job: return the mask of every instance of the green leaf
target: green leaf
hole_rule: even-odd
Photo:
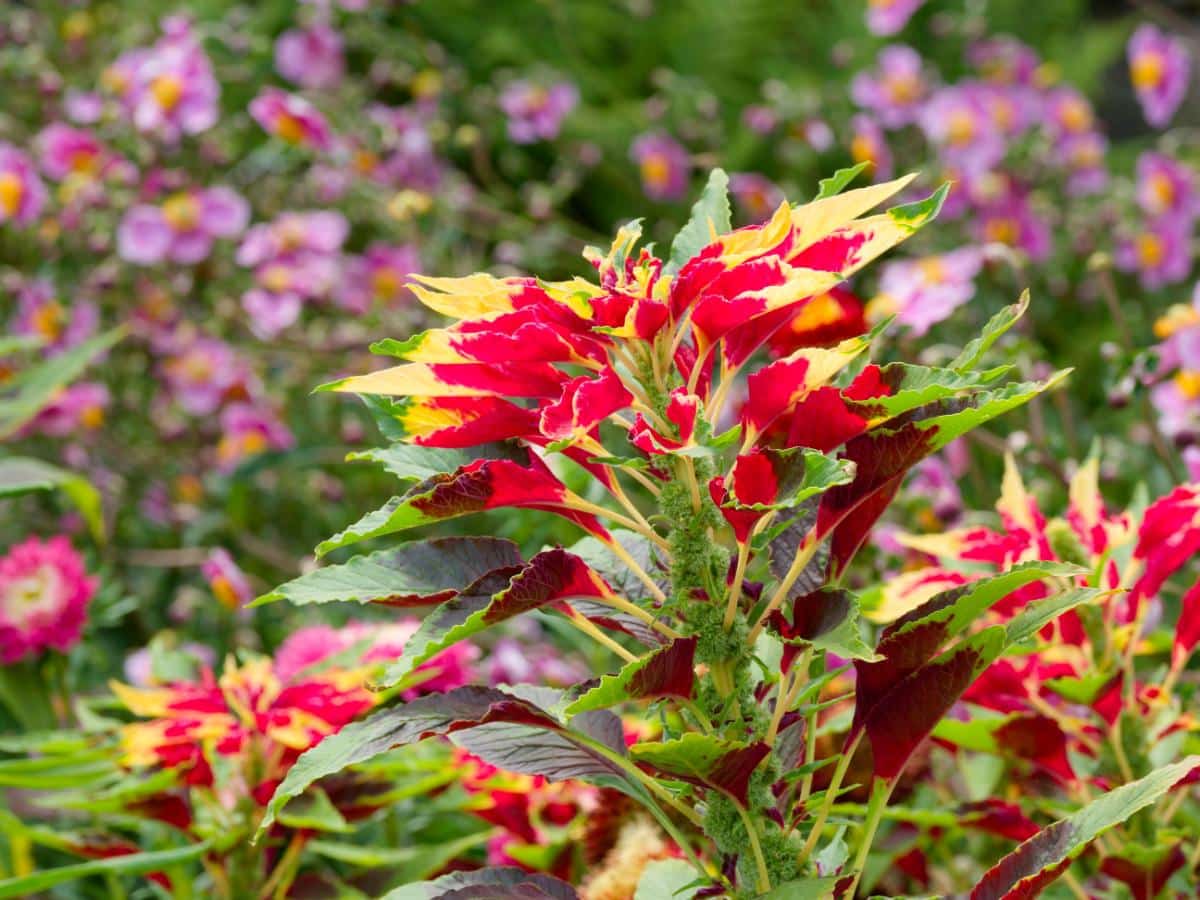
[[[448,863],[487,841],[491,831],[486,830],[443,843],[401,847],[397,848],[367,846],[346,842],[338,842],[321,839],[312,840],[307,845],[308,850],[326,858],[361,869],[388,868],[391,884],[424,880],[445,867]]]
[[[430,605],[441,602],[469,589],[491,571],[522,566],[519,550],[511,541],[487,537],[450,537],[407,543],[395,548],[353,558],[345,564],[319,568],[282,585],[255,600],[250,606],[257,606],[285,599],[296,605],[319,604],[337,601],[412,606]]]
[[[847,400],[847,406],[854,412],[877,423],[917,408],[954,397],[963,391],[981,388],[1010,372],[1011,366],[1002,366],[982,371],[961,372],[954,369],[946,369],[898,363],[893,363],[880,367],[879,379],[892,390],[889,394],[857,401]]]
[[[451,449],[435,448],[397,442],[385,447],[352,453],[346,457],[351,461],[367,461],[381,464],[388,472],[401,479],[421,481],[439,475],[452,472],[479,459],[509,459],[524,463],[528,458],[528,452],[515,445],[504,442],[495,442],[464,449]]]
[[[20,495],[31,492],[58,489],[74,504],[84,518],[96,539],[100,541],[103,537],[102,499],[99,492],[85,477],[33,458],[21,457],[0,458],[0,498]]]
[[[1160,768],[1138,780],[1122,786],[1096,799],[1069,817],[1055,822],[1024,842],[985,873],[970,895],[971,900],[1004,900],[1008,898],[1033,897],[1064,873],[1073,858],[1100,834],[1156,802],[1200,765],[1200,756],[1191,756],[1183,760]]]
[[[983,356],[999,338],[1005,334],[1027,311],[1031,299],[1027,289],[1021,295],[1017,303],[1003,308],[989,320],[980,336],[970,341],[948,367],[956,371],[963,372],[975,367]]]
[[[208,851],[208,842],[167,850],[124,855],[41,871],[22,877],[0,880],[0,900],[29,897],[36,893],[77,879],[98,875],[138,875],[162,870],[198,859]]]
[[[666,859],[651,861],[642,871],[633,900],[691,900],[695,894],[706,882],[698,880],[696,870],[688,863],[680,859]]]
[[[769,753],[769,748],[762,742],[747,744],[697,732],[689,732],[678,738],[666,741],[638,743],[630,747],[630,754],[638,764],[647,765],[668,776],[676,777],[694,784],[718,790],[745,807],[748,802],[749,782],[756,768]]]
[[[278,813],[278,821],[287,827],[301,829],[307,829],[325,832],[350,832],[355,830],[344,818],[328,797],[325,792],[319,789],[312,789],[286,806]]]
[[[789,882],[779,885],[760,898],[760,900],[824,900],[832,895],[838,879],[834,877],[812,877]]]
[[[24,369],[4,384],[0,399],[0,440],[10,437],[48,404],[60,389],[78,377],[96,357],[109,348],[124,336],[124,329],[115,329],[90,339],[68,351]]]
[[[818,184],[819,190],[814,200],[822,200],[839,194],[855,180],[870,164],[869,162],[861,162],[852,167],[838,169],[832,176],[820,180]]]
[[[1099,589],[1081,588],[1061,592],[1050,597],[1030,603],[1026,606],[1006,624],[1008,645],[1015,644],[1034,636],[1042,627],[1063,613],[1082,604],[1092,602],[1111,593]]]
[[[688,223],[679,231],[672,242],[668,264],[664,267],[667,273],[677,272],[685,263],[696,255],[718,235],[731,230],[731,211],[728,199],[728,176],[722,169],[716,168],[711,172],[706,186],[700,197],[693,206]]]
[[[911,231],[915,231],[935,218],[938,214],[951,187],[950,183],[944,183],[933,194],[923,200],[894,207],[887,211],[888,216],[895,222]]]
[[[626,701],[669,696],[691,699],[694,686],[693,660],[698,638],[694,637],[676,639],[670,644],[625,665],[618,673],[603,676],[598,684],[585,692],[564,709],[564,714],[573,715],[586,711],[610,707]]]

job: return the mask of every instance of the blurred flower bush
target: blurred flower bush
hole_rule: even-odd
[[[0,896],[55,895],[381,896],[403,884],[491,864],[539,874],[508,888],[559,897],[559,878],[593,899],[646,896],[707,896],[756,890],[761,873],[749,856],[704,850],[684,813],[672,812],[675,834],[612,786],[548,780],[438,742],[398,749],[318,781],[260,832],[272,792],[304,751],[365,713],[473,684],[519,686],[528,705],[613,669],[614,653],[646,650],[599,616],[524,615],[394,674],[426,626],[393,610],[500,592],[519,571],[566,544],[611,593],[656,611],[678,570],[607,539],[597,511],[611,508],[662,553],[681,530],[659,495],[695,482],[694,514],[731,562],[704,589],[752,606],[786,573],[753,571],[779,497],[766,487],[771,452],[796,445],[852,460],[850,408],[880,394],[868,374],[902,362],[942,371],[995,320],[1015,327],[985,339],[986,363],[1034,383],[1072,366],[1067,382],[973,429],[914,466],[838,581],[863,603],[855,637],[871,653],[931,598],[1034,563],[1080,567],[1006,589],[973,628],[1009,626],[1029,604],[1078,591],[1107,592],[1065,613],[982,673],[890,783],[891,805],[874,841],[863,841],[873,762],[849,751],[839,795],[834,758],[858,723],[852,693],[875,663],[805,646],[801,605],[759,632],[787,661],[759,653],[754,715],[724,736],[753,746],[774,712],[800,715],[797,774],[775,798],[803,798],[778,826],[760,794],[748,807],[764,834],[799,834],[805,878],[855,877],[860,894],[1017,896],[978,882],[991,863],[1056,820],[1099,829],[1087,803],[1196,752],[1194,497],[1200,474],[1200,307],[1195,226],[1200,214],[1200,24],[1175,4],[927,0],[789,4],[779,0],[515,4],[501,12],[470,0],[154,1],[137,6],[102,1],[15,4],[0,21],[0,505]],[[787,263],[820,272],[801,303],[780,303],[777,285],[696,282],[696,296],[671,301],[687,259],[734,226],[781,227],[780,205],[884,183],[912,171],[893,202],[904,210],[949,182],[937,222],[859,273],[852,248],[829,245]],[[391,597],[336,580],[345,551],[323,566],[311,549],[393,491],[470,465],[486,468],[516,507],[452,522],[418,516],[413,542],[440,550],[376,563],[421,574]],[[1183,836],[1198,825],[1194,790],[1185,785],[1087,845],[1047,896],[1190,896],[1198,862]],[[871,345],[872,366],[770,413],[803,360]],[[677,741],[696,712],[667,702],[618,706],[624,746]],[[542,291],[589,319],[588,332],[520,314]],[[751,290],[770,298],[754,329],[720,303]],[[730,219],[722,222],[704,181],[716,166],[728,171]],[[310,394],[318,384],[346,375],[365,404]],[[374,368],[367,348],[408,362],[403,383]],[[642,353],[692,305],[675,346]],[[488,566],[462,567],[468,541],[488,541]],[[700,682],[729,687],[701,652]],[[446,889],[500,890],[450,874]],[[1027,288],[1023,317],[1004,311]],[[502,328],[478,323],[512,307]],[[727,714],[698,696],[700,716]]]

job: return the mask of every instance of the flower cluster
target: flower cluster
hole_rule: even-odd
[[[88,575],[83,561],[65,536],[57,536],[45,541],[33,537],[10,548],[0,560],[0,665],[8,665],[51,649],[66,653],[79,641],[87,615],[87,608],[96,591],[97,579]]]

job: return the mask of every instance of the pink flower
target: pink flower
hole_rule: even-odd
[[[164,22],[164,35],[151,48],[127,52],[105,72],[105,81],[120,97],[135,126],[139,131],[156,134],[169,143],[177,142],[181,135],[196,135],[216,125],[219,114],[218,104],[220,89],[209,60],[186,22]]]
[[[61,123],[52,123],[42,130],[34,141],[39,154],[42,171],[53,180],[60,181],[73,174],[97,174],[105,161],[105,148],[90,130],[77,128]]]
[[[69,385],[59,390],[31,421],[22,428],[21,435],[40,434],[52,437],[64,437],[75,434],[81,429],[95,430],[104,424],[105,411],[110,402],[110,393],[104,383],[81,381]]]
[[[261,338],[268,339],[293,324],[299,317],[304,302],[327,297],[333,290],[342,273],[340,248],[349,230],[348,222],[339,213],[328,211],[282,213],[273,223],[257,225],[248,231],[237,253],[238,264],[255,269],[255,286],[243,295],[243,307],[250,317],[252,331]]]
[[[744,108],[741,117],[742,123],[753,132],[765,136],[774,131],[779,122],[778,116],[771,107],[760,104],[753,104]]]
[[[391,186],[430,192],[439,185],[442,177],[442,165],[435,153],[430,128],[432,111],[427,104],[415,103],[406,106],[390,107],[377,104],[368,109],[370,117],[381,129],[385,157],[375,168],[373,175],[376,179]]]
[[[919,124],[930,142],[937,146],[942,160],[969,173],[976,173],[989,170],[1002,159],[1005,153],[1005,143],[992,117],[991,94],[975,84],[966,83],[939,89],[919,113]]]
[[[97,579],[88,576],[82,559],[63,535],[44,541],[32,537],[12,547],[0,561],[0,663],[7,665],[49,649],[65,652],[78,642],[86,616],[86,609],[96,591]]]
[[[93,124],[99,121],[103,113],[104,101],[99,93],[74,90],[68,90],[64,97],[64,108],[67,118],[78,124]]]
[[[208,416],[215,412],[224,400],[238,388],[245,385],[248,375],[246,367],[228,344],[211,337],[197,337],[177,350],[162,363],[162,373],[175,399],[184,410],[194,416]]]
[[[1147,122],[1157,128],[1166,127],[1182,101],[1189,83],[1190,63],[1188,51],[1182,40],[1165,34],[1152,24],[1143,24],[1133,34],[1127,47],[1127,55],[1132,82]]]
[[[507,130],[509,138],[515,143],[522,144],[534,143],[539,140],[551,140],[558,135],[563,120],[578,103],[579,96],[577,88],[569,82],[559,82],[547,88],[526,80],[518,80],[507,85],[499,96],[499,105],[507,117]]]
[[[761,222],[770,217],[784,200],[783,191],[769,179],[758,173],[734,173],[729,176],[729,189],[743,215],[751,222]]]
[[[332,146],[332,135],[326,120],[314,106],[302,97],[269,86],[251,101],[249,109],[251,115],[260,126],[270,134],[290,144],[306,146],[321,151],[329,150]]]
[[[26,154],[10,144],[0,141],[0,225],[10,222],[22,226],[30,224],[38,217],[46,201],[46,190],[36,172],[34,165]]]
[[[1009,85],[1037,86],[1037,78],[1040,61],[1035,51],[1023,42],[1008,36],[1001,36],[978,41],[968,49],[967,58],[985,80],[996,84]]]
[[[1104,136],[1095,131],[1065,137],[1059,143],[1055,157],[1068,172],[1067,187],[1068,193],[1076,196],[1095,194],[1104,190],[1108,184],[1109,176],[1104,162],[1108,144]]]
[[[11,324],[13,334],[36,337],[42,341],[42,351],[56,354],[82,343],[95,333],[99,324],[99,310],[94,302],[79,299],[67,307],[57,297],[52,283],[46,278],[36,278],[23,283],[17,294],[17,312]]]
[[[878,55],[875,69],[858,73],[851,82],[851,97],[856,104],[874,114],[885,128],[897,128],[915,121],[920,105],[928,91],[928,85],[922,70],[922,59],[916,51],[905,45],[898,44],[884,47]]]
[[[631,143],[630,158],[638,165],[644,192],[651,200],[670,201],[681,199],[687,192],[691,163],[687,150],[673,138],[663,132],[642,134]]]
[[[1192,229],[1190,222],[1177,216],[1162,216],[1146,222],[1138,232],[1118,238],[1113,260],[1119,270],[1139,273],[1139,281],[1144,288],[1152,290],[1183,281],[1191,270],[1190,242]]]
[[[154,265],[165,260],[182,264],[196,264],[208,257],[217,238],[235,237],[244,230],[249,220],[249,206],[241,196],[229,188],[216,187],[207,189],[179,191],[168,196],[160,206],[143,204],[132,207],[125,214],[118,228],[118,252],[125,260],[141,265]]]
[[[850,123],[852,131],[850,146],[850,156],[855,163],[869,163],[869,173],[875,182],[884,181],[891,177],[893,172],[893,157],[882,129],[872,117],[864,114],[852,116]]]
[[[1044,106],[1044,124],[1048,132],[1053,136],[1077,135],[1092,132],[1095,127],[1095,117],[1091,104],[1080,92],[1070,87],[1060,87],[1049,92],[1046,96]]]
[[[978,247],[965,247],[941,255],[895,261],[885,264],[881,275],[878,295],[871,301],[868,312],[873,319],[895,314],[898,323],[908,326],[916,336],[924,335],[931,326],[946,319],[956,310],[972,298],[975,292],[975,279],[982,267],[983,255]]]
[[[224,409],[220,418],[222,433],[217,449],[218,467],[225,472],[230,472],[247,460],[267,451],[290,448],[294,443],[291,432],[272,411],[263,406],[249,403],[233,403]]]
[[[323,23],[317,23],[305,29],[291,29],[283,33],[278,39],[275,46],[275,63],[277,71],[286,79],[305,88],[318,89],[335,87],[342,79],[345,71],[342,38],[336,30]]]
[[[214,548],[201,567],[201,571],[215,597],[226,609],[237,610],[254,599],[255,593],[245,575],[227,551],[222,548]]]
[[[924,0],[868,0],[866,21],[869,30],[876,35],[892,35],[902,30],[916,10],[923,4]]]
[[[1040,261],[1048,257],[1053,247],[1049,225],[1033,208],[1027,191],[1011,179],[1001,175],[988,175],[973,183],[972,199],[977,210],[972,225],[976,239],[982,242],[1003,244],[1021,250],[1032,260]]]
[[[1137,175],[1136,195],[1138,205],[1144,212],[1153,217],[1170,215],[1193,220],[1200,213],[1200,195],[1197,191],[1195,175],[1191,168],[1166,155],[1153,152],[1145,152],[1138,158],[1136,171]]]
[[[407,291],[406,284],[410,275],[420,271],[420,263],[416,248],[412,245],[390,245],[379,243],[371,243],[362,256],[350,258],[346,262],[337,299],[339,306],[352,311],[365,312],[375,303],[392,304],[403,298]]]

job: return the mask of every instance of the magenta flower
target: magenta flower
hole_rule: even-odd
[[[1031,260],[1040,261],[1048,257],[1052,249],[1052,241],[1049,224],[1035,212],[1026,190],[1006,177],[994,175],[977,180],[973,194],[977,211],[972,224],[976,239],[982,242],[1003,244],[1023,251]]]
[[[1151,399],[1160,416],[1160,426],[1166,435],[1175,439],[1200,437],[1200,281],[1194,288],[1191,303],[1172,306],[1154,325],[1155,334],[1163,341],[1156,347],[1159,358],[1159,372],[1165,377],[1151,389]]]
[[[288,449],[295,443],[291,432],[273,412],[264,406],[244,402],[231,404],[224,409],[220,418],[222,434],[217,447],[218,468],[224,472],[230,472],[245,461],[269,450]]]
[[[687,150],[672,137],[662,132],[653,132],[641,135],[633,141],[630,151],[631,158],[638,166],[644,192],[650,199],[660,201],[674,201],[682,198],[687,192],[691,163]]]
[[[983,264],[983,254],[978,247],[964,247],[945,254],[886,263],[881,273],[878,295],[871,301],[868,312],[873,319],[880,319],[888,315],[895,315],[898,323],[909,327],[915,336],[924,335],[931,326],[946,319],[975,295],[975,280]]]
[[[56,181],[61,181],[74,174],[94,175],[99,172],[104,162],[105,154],[104,147],[90,130],[78,128],[62,123],[52,123],[42,130],[34,140],[42,170],[48,177]]]
[[[1189,83],[1190,63],[1188,51],[1182,40],[1165,34],[1153,25],[1144,23],[1133,34],[1127,47],[1127,55],[1131,79],[1147,122],[1157,128],[1166,127],[1182,101]]]
[[[392,304],[405,297],[409,275],[420,272],[420,263],[416,248],[412,245],[390,245],[373,242],[360,257],[347,258],[336,300],[341,307],[356,312],[365,312],[375,303]]]
[[[162,362],[162,373],[174,398],[185,411],[194,416],[208,416],[215,412],[226,398],[234,393],[236,389],[245,385],[248,379],[248,369],[229,345],[215,338],[201,336],[193,339]]]
[[[855,163],[868,163],[871,177],[876,182],[887,180],[893,173],[893,157],[882,129],[873,117],[863,114],[852,116],[850,123],[852,131],[850,146],[850,156]]]
[[[992,117],[991,94],[978,85],[968,83],[943,88],[936,92],[919,112],[919,124],[930,142],[936,145],[943,161],[966,172],[977,173],[988,171],[1002,159],[1005,153],[1005,143]]]
[[[370,117],[381,129],[386,156],[375,169],[374,177],[391,186],[421,191],[431,191],[439,185],[442,177],[442,165],[435,152],[430,129],[432,112],[426,104],[414,103],[406,106],[392,107],[373,105],[369,110]]]
[[[885,47],[879,52],[874,70],[857,73],[851,83],[851,97],[857,105],[873,113],[885,128],[898,128],[915,121],[921,103],[928,92],[928,84],[922,70],[922,60],[919,54],[909,46],[898,44]]]
[[[211,128],[218,121],[220,89],[210,62],[188,25],[183,22],[166,22],[163,36],[150,48],[133,51],[122,56],[106,73],[106,82],[121,98],[136,128],[145,133],[154,133],[171,144],[182,135],[196,135]]]
[[[1017,39],[1007,36],[989,38],[973,43],[968,50],[967,59],[986,81],[1000,85],[1036,87],[1040,60],[1033,49]]]
[[[1200,195],[1197,191],[1195,175],[1191,168],[1166,155],[1153,152],[1145,152],[1139,156],[1136,169],[1137,180],[1136,195],[1138,206],[1151,217],[1176,216],[1187,219],[1193,219],[1200,214]]]
[[[227,609],[236,610],[244,606],[254,598],[255,593],[244,573],[224,548],[214,548],[201,567],[201,571],[215,597]]]
[[[902,30],[916,10],[923,4],[924,0],[868,0],[866,19],[868,29],[875,35],[892,35]]]
[[[26,154],[8,143],[0,142],[0,224],[11,223],[22,226],[30,224],[38,217],[46,201],[46,190],[38,175],[32,162]]]
[[[125,214],[118,228],[117,239],[118,253],[123,258],[138,265],[152,265],[167,261],[183,264],[195,264],[209,257],[216,238],[231,238],[241,233],[249,222],[249,204],[238,194],[227,187],[213,188],[181,191],[168,196],[160,206],[143,204],[132,207]]]
[[[43,277],[25,281],[17,292],[17,309],[11,324],[12,334],[36,337],[42,342],[41,350],[50,354],[56,354],[82,343],[95,333],[99,324],[99,310],[95,303],[85,300],[77,300],[68,307],[59,300],[51,282]]]
[[[102,426],[105,420],[105,411],[110,402],[110,392],[103,383],[82,381],[68,385],[56,392],[49,402],[40,409],[35,417],[21,429],[21,435],[41,434],[50,437],[65,437],[73,435],[81,430],[94,431]]]
[[[88,605],[96,591],[97,579],[88,576],[82,559],[65,537],[60,535],[43,542],[34,537],[12,547],[0,561],[0,664],[9,665],[50,648],[65,653],[79,641]]]
[[[764,221],[774,213],[785,199],[782,191],[773,181],[758,173],[732,173],[729,177],[729,189],[740,211],[748,221],[756,223]]]
[[[255,286],[243,295],[243,306],[251,320],[251,328],[258,337],[269,339],[297,321],[305,301],[325,298],[332,292],[342,273],[340,249],[349,229],[347,221],[339,213],[327,211],[305,213],[290,212],[280,215],[273,223],[256,225],[248,231],[237,252],[237,263],[255,269]]]
[[[102,116],[104,108],[104,101],[102,95],[96,92],[73,90],[67,90],[64,96],[64,112],[69,119],[77,124],[85,125],[97,123]]]
[[[533,143],[539,140],[551,140],[558,135],[562,122],[578,102],[579,96],[577,88],[569,82],[559,82],[547,88],[525,80],[518,80],[507,85],[499,95],[499,106],[507,117],[507,134],[514,143],[523,144]]]
[[[1105,162],[1108,143],[1104,136],[1095,131],[1064,137],[1058,144],[1056,157],[1068,173],[1066,188],[1068,193],[1075,196],[1091,195],[1102,192],[1108,185],[1109,177]]]
[[[312,89],[334,88],[342,79],[346,71],[341,34],[326,24],[316,23],[305,29],[290,29],[280,36],[275,45],[275,67],[282,77],[302,87]]]
[[[306,146],[317,150],[326,151],[332,147],[332,134],[324,117],[313,105],[303,98],[274,87],[267,87],[250,102],[249,110],[251,115],[265,131],[289,144]]]
[[[759,135],[767,135],[774,131],[779,123],[778,115],[771,107],[760,104],[747,105],[742,111],[741,121],[749,129]]]
[[[1183,281],[1189,274],[1191,267],[1191,222],[1178,216],[1163,216],[1147,221],[1138,233],[1119,238],[1114,253],[1114,261],[1118,269],[1128,272],[1137,272],[1142,287],[1152,290]]]

